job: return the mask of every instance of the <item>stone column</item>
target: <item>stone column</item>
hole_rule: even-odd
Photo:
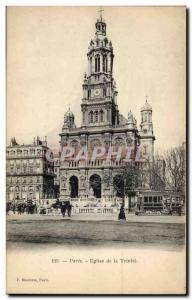
[[[95,73],[95,56],[92,56],[92,73]]]
[[[93,57],[90,57],[90,73],[88,74],[92,74],[93,70]]]
[[[85,85],[83,85],[83,98],[87,98],[87,88],[86,90]]]
[[[103,55],[101,53],[100,58],[100,72],[103,72]]]
[[[91,60],[89,56],[88,58],[88,73],[90,76],[91,72],[91,67],[90,62]]]
[[[109,55],[107,57],[107,70],[110,74],[111,72],[111,56],[109,52]]]

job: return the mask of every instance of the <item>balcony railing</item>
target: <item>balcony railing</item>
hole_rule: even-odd
[[[54,177],[54,173],[52,170],[51,172],[49,171],[50,172],[44,171],[38,171],[40,172],[35,171],[29,172],[31,171],[23,172],[24,171],[18,172],[13,172],[7,171],[6,174],[8,176],[31,176],[38,175],[36,176],[45,175],[53,175]]]
[[[76,161],[78,162],[72,161],[67,161],[61,162],[61,167],[74,168],[79,168],[90,167],[97,168],[109,166],[115,167],[126,166],[128,162],[127,162],[123,160],[115,161],[117,160],[97,160],[93,161],[89,160],[91,161]]]
[[[6,158],[7,160],[12,159],[34,159],[45,158],[45,154],[37,155],[30,155],[32,154],[26,155],[16,155],[18,154],[13,155],[9,154],[11,155],[6,155]]]

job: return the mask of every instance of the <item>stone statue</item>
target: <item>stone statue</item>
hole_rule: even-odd
[[[63,188],[67,187],[66,186],[66,182],[67,178],[64,176],[61,177],[61,178],[63,182]]]
[[[83,174],[80,178],[81,182],[81,185],[84,189],[85,187],[85,179],[86,179],[84,175]]]
[[[94,198],[94,191],[92,187],[91,187],[89,191],[89,198]]]

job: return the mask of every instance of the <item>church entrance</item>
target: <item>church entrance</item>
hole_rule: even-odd
[[[69,181],[70,187],[70,197],[73,198],[78,198],[78,178],[76,176],[72,176],[72,178],[71,176]]]
[[[90,190],[93,190],[93,196],[97,198],[101,198],[101,177],[99,175],[95,174],[91,176],[89,180],[89,185]]]
[[[116,175],[113,180],[113,184],[114,190],[116,197],[118,197],[123,198],[124,196],[124,179],[122,175]]]

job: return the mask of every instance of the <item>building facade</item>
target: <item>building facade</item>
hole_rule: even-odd
[[[55,154],[53,158],[54,164],[54,184],[55,196],[58,197],[59,197],[60,193],[60,154],[58,153],[59,154]]]
[[[109,183],[114,180],[120,169],[124,166],[127,153],[123,153],[118,160],[113,159],[113,153],[120,148],[129,149],[130,153],[130,159],[135,161],[136,157],[141,154],[141,150],[147,156],[149,161],[153,162],[155,137],[153,132],[152,113],[152,108],[146,100],[144,105],[141,109],[141,117],[140,128],[137,127],[137,122],[130,110],[126,119],[121,113],[120,115],[117,102],[117,96],[118,94],[115,81],[113,77],[113,71],[114,55],[112,42],[107,38],[106,29],[106,24],[101,15],[95,24],[96,30],[95,36],[90,42],[87,53],[88,67],[88,72],[84,74],[83,86],[83,96],[81,104],[81,113],[82,119],[81,126],[77,128],[75,124],[75,117],[70,108],[64,116],[64,122],[60,136],[61,155],[60,170],[60,197],[82,198],[86,199],[92,196],[96,198],[108,199],[114,197],[114,185]],[[94,158],[92,154],[96,149],[106,148],[106,152]],[[68,147],[73,149],[71,157],[67,156],[65,149]],[[112,153],[108,160],[109,148]],[[86,158],[82,157],[84,152],[86,153]],[[63,151],[65,153],[62,158]]]
[[[6,181],[7,201],[20,200],[24,201],[29,200],[39,201],[45,198],[54,198],[54,164],[53,160],[47,159],[46,154],[49,149],[47,146],[47,141],[41,141],[38,136],[32,144],[26,145],[19,145],[13,137],[9,146],[7,146],[6,153]]]

